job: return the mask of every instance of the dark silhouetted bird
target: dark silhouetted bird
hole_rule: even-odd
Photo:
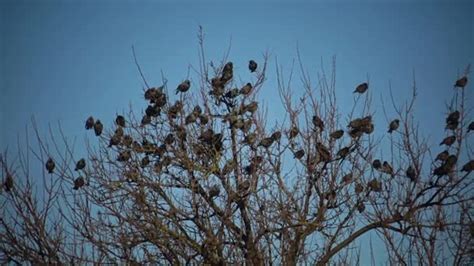
[[[175,139],[174,135],[170,133],[171,134],[169,134],[165,137],[164,142],[165,144],[170,145],[174,143]]]
[[[272,137],[269,137],[262,139],[259,144],[258,146],[263,146],[264,148],[268,148],[273,144],[274,140]]]
[[[198,105],[196,105],[193,109],[192,113],[197,116],[199,116],[202,112],[202,110],[200,106]]]
[[[394,119],[394,120],[390,122],[389,127],[388,133],[392,133],[392,132],[397,130],[399,126],[399,121],[400,123],[399,119]]]
[[[199,116],[199,120],[201,125],[205,125],[207,124],[209,120],[208,116],[207,116],[203,114],[202,114]]]
[[[234,88],[234,89],[229,90],[224,96],[230,99],[236,98],[240,94],[240,90],[238,88]]]
[[[347,185],[352,182],[353,176],[353,174],[351,173],[347,173],[349,174],[344,175],[341,180],[341,183],[345,184],[346,185]]]
[[[125,151],[120,152],[117,158],[117,161],[124,162],[128,161],[131,157],[131,152],[129,150],[125,150]]]
[[[240,94],[245,95],[251,94],[250,93],[252,90],[252,85],[251,83],[247,83],[247,84],[243,86],[240,90]]]
[[[208,144],[212,144],[212,139],[214,135],[214,131],[212,129],[208,129],[204,131],[203,131],[199,137],[197,138],[202,142]]]
[[[180,93],[179,92],[183,93],[189,90],[189,89],[191,85],[190,81],[188,80],[183,81],[181,84],[179,84],[176,90],[176,94]]]
[[[75,169],[76,171],[84,169],[86,165],[86,162],[84,158],[82,158],[78,161],[77,161]]]
[[[329,137],[330,135],[330,138],[335,139],[339,139],[343,136],[344,132],[343,130],[337,130],[335,131],[331,133],[330,133]]]
[[[453,169],[457,162],[457,156],[455,155],[449,155],[444,164],[444,168],[445,166],[447,170],[450,171]]]
[[[449,136],[443,139],[443,140],[440,144],[440,145],[444,145],[451,146],[456,140],[456,136],[454,135],[450,136]]]
[[[315,115],[312,118],[312,122],[315,127],[318,128],[319,128],[320,131],[323,131],[324,129],[324,123],[322,119],[319,116]]]
[[[81,176],[77,178],[74,181],[74,185],[73,189],[76,190],[77,190],[84,186],[85,184],[84,178]]]
[[[250,71],[251,73],[252,71],[252,73],[256,71],[258,65],[257,64],[254,60],[250,60],[249,63],[248,67]]]
[[[380,160],[379,159],[375,159],[372,163],[372,167],[375,169],[379,170],[382,166],[382,164]]]
[[[337,152],[337,156],[341,158],[345,158],[350,152],[350,148],[349,147],[345,147],[341,149]]]
[[[280,141],[282,135],[280,131],[278,131],[274,132],[271,136],[271,138],[275,141]]]
[[[243,195],[241,194],[246,194],[248,191],[250,187],[250,181],[248,179],[244,181],[239,183],[238,186],[238,193],[239,193],[241,197]]]
[[[442,165],[434,169],[433,174],[437,176],[441,176],[446,175],[450,172],[449,171],[445,166],[446,165]]]
[[[392,166],[386,161],[384,161],[382,167],[382,172],[384,172],[388,174],[392,175],[394,174]]]
[[[133,138],[129,135],[125,135],[123,138],[122,142],[124,146],[129,147],[133,142]]]
[[[196,122],[197,118],[195,113],[193,112],[194,113],[190,113],[187,117],[186,115],[185,122],[186,125]]]
[[[446,150],[438,154],[436,158],[434,159],[437,161],[446,161],[449,155],[449,152]]]
[[[93,117],[91,115],[86,121],[85,125],[85,129],[88,130],[92,128],[93,128],[94,124],[94,122],[95,122]]]
[[[451,121],[447,123],[445,129],[451,130],[455,130],[459,125],[459,122],[457,121]]]
[[[229,62],[224,65],[224,66],[222,75],[221,80],[225,83],[232,79],[233,77],[233,63],[231,62]]]
[[[465,164],[462,168],[461,171],[471,173],[469,172],[474,171],[474,160],[471,160]]]
[[[48,172],[49,173],[53,173],[55,168],[55,163],[52,158],[48,158],[47,162],[46,162],[45,166]]]
[[[4,188],[6,192],[10,192],[13,189],[14,185],[14,180],[11,174],[7,171],[5,180],[3,186],[4,184]]]
[[[288,138],[291,139],[295,138],[299,133],[299,131],[298,127],[294,126],[289,130],[288,134]]]
[[[159,107],[156,105],[148,105],[146,109],[145,110],[145,114],[151,117],[156,117],[160,115],[161,111],[160,107]]]
[[[249,112],[253,114],[258,108],[258,103],[255,101],[252,102],[247,105],[243,106],[243,108],[242,113]]]
[[[416,182],[416,172],[415,168],[410,165],[406,170],[406,175],[410,180],[414,182],[415,180]]]
[[[349,131],[349,136],[350,134],[351,138],[358,138],[362,136],[363,132],[363,131],[358,128],[354,128]]]
[[[368,84],[364,82],[364,83],[358,85],[354,91],[354,93],[358,93],[361,94],[367,91],[368,87]]]
[[[102,133],[103,129],[103,125],[100,120],[97,120],[94,125],[94,131],[96,136],[100,136]]]
[[[368,182],[368,186],[371,190],[375,192],[379,192],[382,191],[382,187],[381,183],[377,180],[376,179],[372,179],[372,180]]]
[[[302,148],[301,150],[299,150],[294,153],[294,158],[299,159],[303,158],[304,154],[305,156],[305,152]]]
[[[126,122],[124,117],[121,115],[117,115],[116,120],[115,118],[115,122],[118,126],[122,127],[125,127],[126,126]]]
[[[467,132],[474,131],[474,121],[473,121],[469,124]]]
[[[316,147],[319,157],[320,155],[320,161],[327,162],[331,160],[331,155],[328,149],[325,145],[320,142],[318,142],[316,143]]]
[[[355,193],[358,194],[359,194],[364,191],[364,186],[362,184],[358,183],[357,183],[354,188]]]
[[[246,135],[243,142],[244,143],[249,145],[253,145],[255,142],[257,137],[255,133],[251,133],[247,135]]]
[[[148,156],[144,156],[141,160],[140,166],[143,168],[144,168],[149,165],[150,161],[149,157]]]
[[[468,80],[466,76],[461,77],[460,79],[456,80],[455,84],[454,85],[455,87],[459,87],[464,88],[467,84]]]
[[[220,192],[220,190],[219,185],[215,184],[216,185],[211,186],[208,193],[209,194],[209,198],[213,198],[219,196]]]
[[[151,123],[151,117],[145,114],[142,118],[141,122],[141,126],[144,126]]]
[[[363,202],[358,202],[356,206],[359,213],[361,213],[365,211],[365,206]]]
[[[446,123],[449,123],[454,121],[458,121],[460,118],[460,113],[459,111],[455,111],[451,113],[450,113],[446,119]]]

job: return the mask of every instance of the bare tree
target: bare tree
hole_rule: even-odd
[[[286,116],[276,125],[268,126],[266,113],[256,96],[266,81],[268,54],[259,62],[252,60],[248,66],[252,79],[241,83],[234,77],[233,66],[226,54],[220,64],[206,63],[202,32],[199,33],[200,60],[198,68],[191,68],[198,78],[194,83],[186,79],[172,86],[165,79],[160,86],[150,87],[137,63],[145,84],[144,95],[147,105],[144,112],[118,115],[111,129],[94,116],[87,119],[86,126],[99,140],[98,144],[87,144],[88,158],[76,158],[74,148],[63,133],[56,137],[53,132],[50,147],[34,125],[37,147],[26,141],[26,149],[7,162],[7,151],[0,159],[3,184],[0,200],[2,214],[0,221],[0,258],[2,262],[68,264],[82,263],[173,264],[277,264],[294,265],[299,263],[347,265],[357,263],[359,255],[358,237],[375,231],[387,246],[390,262],[397,264],[419,263],[432,265],[445,263],[462,264],[473,256],[473,215],[472,148],[467,141],[474,125],[468,123],[468,109],[465,93],[469,69],[455,84],[455,93],[446,123],[446,138],[443,142],[447,152],[432,156],[438,150],[422,134],[412,111],[418,93],[414,83],[412,98],[399,106],[392,96],[393,114],[386,110],[387,124],[376,124],[369,81],[354,85],[354,103],[351,111],[344,115],[336,100],[335,61],[329,75],[322,69],[314,83],[297,55],[303,90],[294,88],[292,68],[286,78],[283,69],[277,64],[277,82]],[[29,171],[38,160],[43,165],[42,170]],[[302,95],[294,99],[298,90]]]

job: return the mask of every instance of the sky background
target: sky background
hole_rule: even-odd
[[[146,1],[135,4],[131,1],[0,1],[0,150],[14,149],[18,135],[23,135],[33,115],[44,134],[48,124],[56,126],[59,120],[66,135],[81,141],[85,138],[84,121],[91,114],[111,126],[115,113],[127,111],[130,103],[136,111],[146,107],[142,93],[143,84],[134,64],[131,47],[134,46],[141,66],[149,83],[154,86],[161,85],[161,70],[165,74],[171,89],[187,76],[188,64],[198,66],[198,26],[202,25],[206,35],[206,57],[217,62],[231,43],[230,60],[234,62],[234,72],[244,80],[249,77],[247,63],[250,58],[261,62],[263,53],[268,50],[271,54],[267,83],[262,89],[260,97],[270,111],[269,126],[283,114],[276,87],[275,58],[288,71],[299,46],[304,65],[315,79],[323,61],[329,71],[332,55],[337,57],[337,77],[336,84],[338,101],[343,109],[352,104],[354,87],[370,76],[370,89],[375,101],[376,120],[385,122],[380,99],[389,102],[388,85],[390,81],[398,101],[403,101],[410,95],[414,72],[419,92],[416,113],[424,133],[436,142],[443,134],[445,107],[453,92],[452,85],[468,63],[474,63],[474,1],[338,1],[334,3],[320,2],[249,1],[238,4],[228,1],[193,3],[162,1]],[[474,86],[467,91],[468,99],[472,104]],[[301,90],[302,86],[294,86],[295,91]],[[395,114],[388,106],[388,115]]]

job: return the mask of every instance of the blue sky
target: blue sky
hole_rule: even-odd
[[[246,78],[248,60],[254,58],[260,62],[264,51],[272,53],[267,84],[261,92],[261,98],[271,111],[270,122],[280,117],[282,110],[276,89],[275,58],[289,71],[298,44],[305,65],[315,78],[322,59],[328,67],[332,56],[337,56],[337,91],[341,107],[352,103],[354,86],[370,77],[371,91],[376,101],[377,120],[384,121],[380,101],[381,97],[387,100],[389,81],[399,100],[406,99],[410,92],[414,71],[420,95],[416,111],[425,133],[438,140],[443,133],[439,130],[444,126],[445,103],[452,94],[452,84],[467,64],[474,62],[474,1],[339,1],[335,3],[321,2],[248,1],[238,4],[228,1],[218,1],[198,3],[147,1],[137,4],[127,1],[2,1],[0,5],[0,127],[0,149],[11,148],[34,116],[43,132],[49,124],[56,125],[59,120],[67,135],[82,140],[86,135],[83,124],[88,115],[94,115],[110,125],[116,112],[127,111],[130,103],[137,111],[145,106],[142,96],[142,83],[133,61],[131,46],[135,47],[141,65],[150,84],[161,85],[161,70],[172,87],[186,77],[188,64],[198,65],[197,26],[202,25],[206,35],[207,58],[218,62],[231,42],[230,60],[234,61],[235,71]],[[466,92],[471,103],[473,94],[471,90]]]

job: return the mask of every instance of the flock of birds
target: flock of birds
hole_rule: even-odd
[[[258,104],[255,100],[247,104],[241,103],[239,107],[235,107],[237,97],[241,95],[246,96],[252,92],[253,88],[251,83],[247,83],[241,88],[236,88],[226,91],[225,86],[233,77],[233,65],[231,61],[223,66],[222,75],[211,80],[212,89],[209,94],[214,98],[217,104],[224,103],[231,111],[222,117],[224,122],[228,122],[230,127],[237,130],[241,130],[244,134],[243,144],[248,145],[253,149],[260,147],[269,148],[276,142],[280,141],[282,133],[277,131],[259,141],[256,133],[250,132],[252,125],[252,119],[244,119],[245,114],[253,115],[258,110]],[[157,145],[145,139],[140,144],[129,135],[124,134],[127,120],[121,115],[117,115],[115,121],[117,128],[109,140],[109,147],[121,145],[126,148],[118,152],[117,161],[122,162],[130,161],[132,155],[131,150],[145,154],[141,161],[141,167],[146,167],[150,162],[149,154],[159,156],[160,162],[154,166],[162,168],[171,162],[171,158],[164,156],[169,146],[179,140],[181,144],[186,141],[187,135],[185,126],[174,124],[173,132],[168,134],[161,145]],[[160,116],[163,109],[168,103],[163,87],[146,89],[144,96],[149,103],[141,122],[142,127],[152,123],[153,118]],[[201,131],[198,139],[202,145],[194,146],[196,153],[205,154],[207,149],[220,153],[223,148],[223,135],[209,128]],[[349,122],[347,134],[353,138],[358,138],[365,134],[371,134],[374,130],[373,118],[369,115],[362,118],[357,118]],[[449,153],[448,149],[437,155],[435,160],[442,163],[434,170],[433,175],[440,176],[450,174],[457,162],[457,156]],[[459,127],[460,111],[453,111],[446,119],[446,130],[453,130],[453,135],[444,138],[440,145],[446,145],[448,148],[456,142],[455,130]],[[206,115],[197,104],[184,119],[184,125],[198,123],[202,126],[208,124],[210,115]],[[93,129],[96,136],[101,136],[105,128],[100,120],[90,116],[85,123],[86,130]],[[379,171],[393,176],[395,174],[392,166],[387,161],[381,162],[378,158],[372,161],[372,167]],[[316,145],[316,150],[319,161],[329,162],[333,159],[329,150],[323,143],[319,142]],[[176,119],[183,111],[183,103],[178,100],[173,105],[169,104],[166,113],[170,120]],[[255,156],[244,169],[247,174],[252,174],[263,160],[262,156]],[[319,116],[315,115],[311,118],[314,130],[324,131],[325,127],[324,122]],[[191,83],[188,79],[177,85],[176,94],[185,93],[191,88]],[[344,158],[353,151],[353,147],[344,147],[336,153],[336,159]],[[87,183],[82,175],[73,180],[73,189],[78,190]],[[388,126],[388,133],[392,134],[399,129],[400,119],[393,119]],[[410,180],[417,181],[417,171],[414,166],[409,166],[405,173]],[[298,136],[300,132],[299,127],[293,126],[287,131],[287,136],[290,141]],[[14,187],[13,177],[7,172],[4,186],[6,191],[10,191]],[[45,163],[45,167],[48,173],[53,174],[57,165],[51,157]],[[329,139],[336,140],[342,138],[345,132],[342,128],[329,133]],[[355,87],[354,93],[363,94],[369,89],[368,83],[362,83]],[[371,190],[381,191],[381,183],[374,179],[367,183]],[[75,171],[84,171],[87,163],[83,158],[76,162]],[[468,172],[474,171],[474,160],[471,160],[462,167],[461,171]],[[467,77],[464,76],[456,81],[453,86],[463,88],[467,85]],[[219,187],[215,185],[210,188],[208,193],[211,198],[219,195]],[[293,151],[294,158],[301,159],[305,156],[304,148]],[[233,159],[221,169],[225,174],[235,167]],[[258,64],[253,60],[249,60],[248,69],[253,73],[257,70]],[[248,189],[251,183],[242,181],[237,188],[240,192]],[[468,125],[467,132],[474,131],[474,121]],[[360,184],[356,184],[355,190],[360,192],[364,189]],[[346,175],[342,180],[350,180],[350,176]]]

